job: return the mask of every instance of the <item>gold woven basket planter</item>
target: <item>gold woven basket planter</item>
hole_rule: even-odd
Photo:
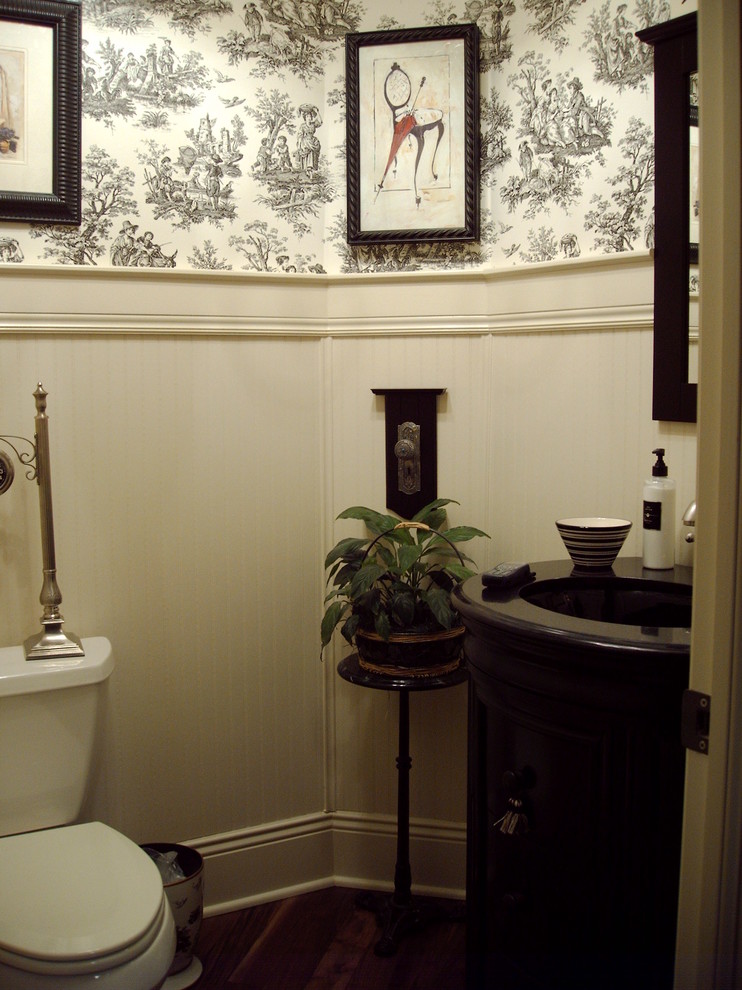
[[[465,630],[464,625],[435,633],[419,634],[392,634],[387,642],[374,632],[357,630],[355,640],[361,667],[376,674],[415,676],[436,676],[455,670],[461,663]]]

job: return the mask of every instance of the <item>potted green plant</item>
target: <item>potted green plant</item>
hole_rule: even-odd
[[[329,586],[321,628],[322,649],[328,645],[338,625],[344,638],[358,651],[360,665],[377,673],[432,674],[456,668],[460,660],[465,630],[451,602],[450,594],[456,585],[476,572],[466,565],[473,562],[461,552],[458,545],[488,534],[476,528],[462,525],[444,529],[447,519],[446,506],[454,502],[450,499],[438,499],[425,506],[409,522],[359,505],[340,512],[338,519],[361,519],[372,535],[366,538],[345,537],[336,544],[325,560]]]

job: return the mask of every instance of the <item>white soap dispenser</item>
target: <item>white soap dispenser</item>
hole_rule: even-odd
[[[668,477],[668,468],[664,461],[665,448],[658,448],[652,451],[656,456],[656,461],[652,468],[652,476],[645,480],[643,491],[643,567],[649,569],[669,569],[675,566],[675,481]]]

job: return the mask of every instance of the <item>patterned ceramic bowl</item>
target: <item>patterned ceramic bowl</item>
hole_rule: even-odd
[[[557,528],[575,566],[581,569],[607,569],[611,567],[623,545],[632,525],[630,521],[622,519],[599,517],[574,517],[556,521]]]

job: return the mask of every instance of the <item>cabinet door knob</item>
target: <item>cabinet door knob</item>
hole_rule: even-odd
[[[526,902],[526,896],[520,892],[506,892],[502,898],[502,907],[509,913],[513,912],[523,907]]]
[[[516,796],[522,792],[534,788],[537,780],[537,776],[535,771],[531,766],[527,765],[520,770],[509,769],[504,772],[502,778],[502,786],[510,796]]]
[[[508,770],[503,773],[502,782],[503,786],[509,794],[514,795],[523,789],[524,785],[524,779],[523,775],[520,771],[512,770]]]

